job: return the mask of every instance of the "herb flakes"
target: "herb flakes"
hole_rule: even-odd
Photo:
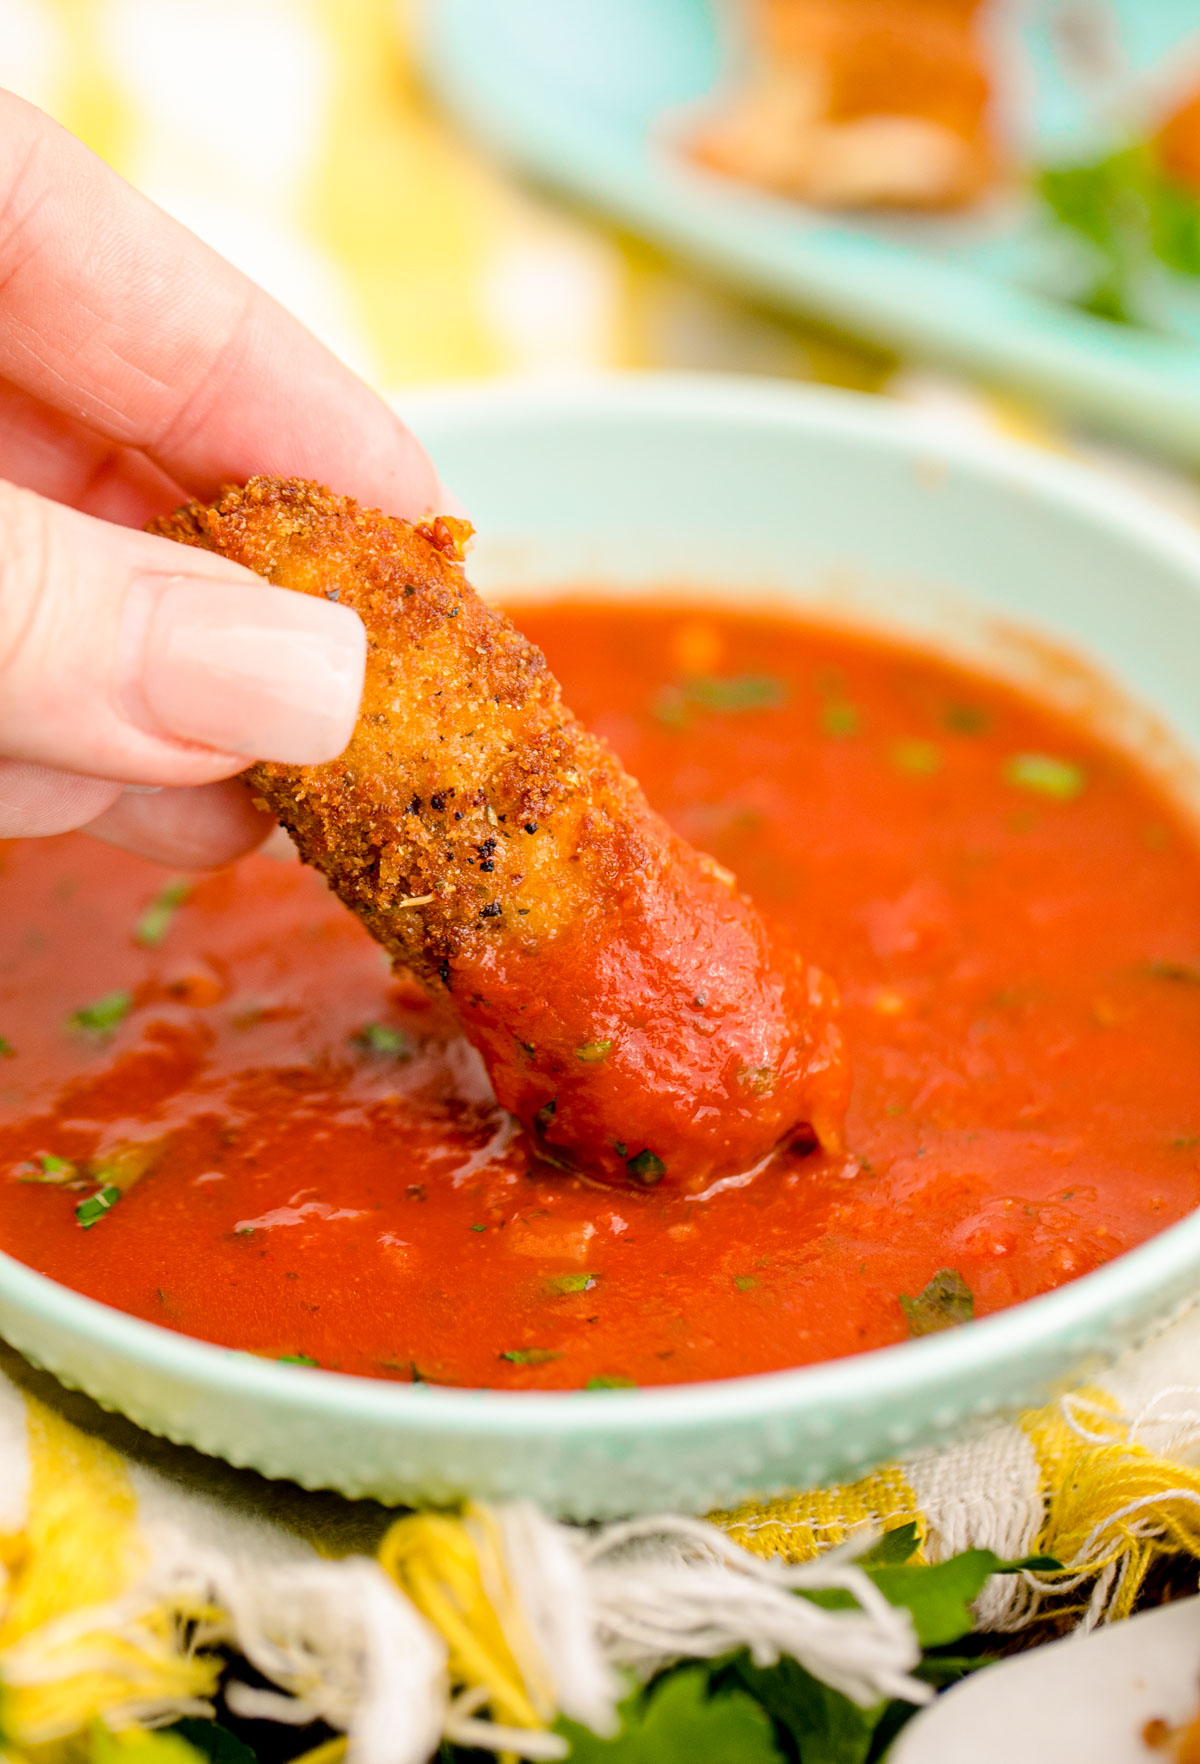
[[[820,726],[823,734],[836,739],[846,739],[857,735],[861,728],[861,715],[857,707],[849,701],[833,700],[823,706],[820,713]]]
[[[570,1273],[550,1278],[545,1282],[546,1291],[556,1296],[583,1293],[591,1290],[598,1284],[598,1277],[590,1273]]]
[[[611,1051],[614,1044],[611,1039],[601,1039],[584,1044],[576,1049],[576,1058],[585,1063],[597,1063],[604,1060]]]
[[[132,1006],[132,993],[127,989],[115,989],[71,1014],[69,1022],[71,1028],[98,1036],[105,1036],[112,1033],[124,1022]]]
[[[75,1209],[77,1221],[84,1230],[89,1230],[109,1213],[122,1197],[122,1191],[114,1184],[108,1184],[95,1194],[80,1202]]]
[[[503,1360],[519,1366],[536,1366],[549,1363],[563,1357],[562,1351],[532,1347],[520,1349],[506,1350],[501,1352],[498,1357]]]
[[[653,1151],[647,1148],[626,1160],[626,1168],[635,1181],[644,1186],[654,1186],[666,1175],[666,1165]]]
[[[354,1033],[351,1039],[355,1045],[371,1053],[389,1056],[403,1062],[411,1060],[415,1050],[409,1037],[402,1031],[386,1024],[375,1022],[366,1025]]]
[[[163,942],[178,910],[193,892],[195,884],[186,878],[172,878],[163,888],[138,919],[133,930],[133,941],[143,948],[156,948]]]
[[[910,1338],[934,1333],[972,1321],[974,1317],[974,1296],[959,1271],[941,1268],[916,1298],[902,1293],[898,1300],[907,1321]]]
[[[1065,802],[1077,799],[1086,788],[1086,776],[1082,768],[1076,764],[1046,754],[1028,752],[1014,755],[1005,764],[1003,773],[1006,782],[1015,787],[1052,800]]]
[[[78,1167],[72,1161],[51,1153],[38,1154],[34,1164],[20,1166],[19,1180],[24,1183],[45,1184],[55,1186],[67,1186],[79,1179]]]
[[[899,740],[893,743],[889,751],[889,757],[893,765],[898,771],[914,777],[932,776],[940,770],[943,763],[943,754],[934,741],[913,738]]]

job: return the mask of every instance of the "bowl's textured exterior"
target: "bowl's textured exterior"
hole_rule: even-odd
[[[614,381],[566,390],[471,390],[412,399],[405,410],[484,534],[474,574],[485,586],[591,583],[623,592],[675,583],[728,599],[786,599],[822,612],[869,618],[1012,669],[996,620],[1022,623],[1090,658],[1163,721],[1183,752],[1200,756],[1200,538],[1168,516],[1061,461],[955,435],[869,400],[739,381],[668,379]],[[0,1333],[33,1361],[152,1431],[273,1476],[393,1502],[524,1496],[577,1519],[667,1508],[699,1510],[743,1496],[854,1476],[878,1461],[961,1435],[984,1420],[1045,1399],[1179,1312],[1200,1288],[1200,1214],[1098,1272],[1043,1298],[967,1328],[822,1366],[702,1385],[605,1393],[503,1393],[395,1385],[285,1366],[193,1341],[110,1310],[0,1256]]]

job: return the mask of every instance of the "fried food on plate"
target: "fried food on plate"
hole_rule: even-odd
[[[696,1187],[754,1165],[783,1141],[838,1146],[848,1080],[827,982],[774,937],[728,873],[673,834],[607,748],[569,713],[540,652],[470,588],[461,564],[469,527],[446,518],[415,526],[303,481],[257,478],[207,507],[195,503],[152,525],[159,534],[221,553],[286,588],[338,598],[364,619],[369,645],[365,694],[353,740],[338,761],[307,768],[260,762],[246,778],[289,830],[301,852],[397,962],[453,1001],[467,1038],[481,1051],[500,1101],[531,1130],[546,1156],[604,1179]]]
[[[992,83],[979,27],[985,0],[749,0],[750,68],[746,82],[703,129],[693,147],[698,157],[720,171],[821,206],[941,208],[962,205],[977,197],[997,175],[998,157],[991,122]]]

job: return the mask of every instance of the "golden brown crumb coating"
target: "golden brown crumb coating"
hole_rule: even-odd
[[[777,952],[760,919],[723,870],[670,832],[607,747],[569,712],[540,651],[469,586],[461,563],[470,528],[448,518],[412,526],[307,482],[258,478],[207,507],[196,503],[152,524],[158,534],[218,552],[282,587],[337,599],[361,616],[369,638],[366,683],[358,724],[344,755],[328,765],[255,764],[245,777],[291,833],[299,849],[396,961],[437,991],[449,990],[466,1032],[487,1061],[499,1099],[536,1132],[546,1153],[610,1178],[658,1181],[665,1171],[690,1185],[757,1160],[802,1121],[835,1140],[846,1080],[820,980],[789,951]]]

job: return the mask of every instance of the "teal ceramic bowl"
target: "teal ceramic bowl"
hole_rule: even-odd
[[[565,389],[474,389],[411,400],[406,410],[483,533],[473,573],[486,590],[586,582],[625,595],[673,583],[729,601],[775,601],[903,631],[1089,708],[1195,797],[1192,767],[1200,757],[1200,536],[1132,495],[1052,457],[951,434],[878,402],[754,382],[649,378]],[[643,1392],[501,1393],[400,1386],[270,1363],[171,1334],[71,1293],[9,1259],[0,1258],[0,1333],[31,1359],[152,1431],[275,1477],[393,1502],[528,1496],[558,1514],[586,1518],[666,1508],[699,1510],[740,1497],[855,1476],[879,1461],[955,1438],[997,1415],[1044,1401],[1180,1311],[1200,1288],[1200,1214],[1108,1266],[1054,1293],[967,1328],[814,1368]],[[1066,645],[1120,688],[1112,695],[1044,646]],[[1042,646],[1014,636],[1013,627],[1033,628]]]

